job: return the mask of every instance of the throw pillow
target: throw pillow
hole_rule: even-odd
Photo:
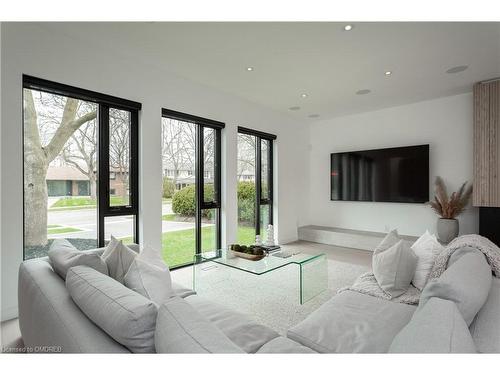
[[[401,240],[389,248],[373,255],[372,265],[374,275],[380,287],[393,298],[405,293],[409,287],[414,275],[417,262],[417,258],[406,242]]]
[[[149,299],[159,306],[165,302],[171,297],[175,295],[173,291],[170,273],[168,267],[162,268],[144,261],[138,255],[131,265],[124,278],[124,285]]]
[[[444,249],[444,248],[438,241],[435,236],[426,231],[411,247],[411,248],[417,257],[417,264],[414,277],[412,281],[413,284],[417,289],[422,290],[426,284],[436,258]]]
[[[152,247],[146,244],[138,256],[138,260],[139,259],[151,265],[153,265],[162,269],[169,269],[168,265],[165,263],[161,255],[160,251],[158,251]]]
[[[375,249],[374,251],[374,255],[376,254],[384,251],[391,247],[401,240],[401,239],[396,228],[388,233]]]
[[[83,265],[90,267],[108,276],[108,267],[98,254],[90,253],[76,249],[70,242],[65,239],[56,239],[52,243],[48,252],[48,256],[56,273],[65,280],[68,271],[71,267]]]
[[[69,269],[66,281],[66,287],[72,299],[87,317],[116,341],[135,353],[155,353],[154,335],[158,310],[154,303],[108,276],[103,275],[88,267],[79,266]]]
[[[111,240],[104,252],[101,258],[106,262],[109,272],[109,276],[123,284],[124,277],[131,265],[137,255],[136,252],[130,249],[120,240],[118,240],[111,236]]]

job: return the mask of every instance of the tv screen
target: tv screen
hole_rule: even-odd
[[[360,201],[383,202],[414,203],[426,203],[429,199],[429,144],[413,146],[338,153],[331,154],[331,201]]]

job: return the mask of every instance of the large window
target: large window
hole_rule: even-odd
[[[238,132],[238,163],[237,167],[238,189],[238,229],[237,240],[239,244],[251,244],[255,242],[255,236],[260,235],[262,240],[266,239],[266,230],[268,225],[273,223],[273,140],[277,138],[274,135],[239,127]]]
[[[211,251],[221,247],[220,223],[221,193],[221,130],[225,125],[222,123],[165,109],[162,112],[162,158],[163,168],[162,237],[163,257],[167,264],[172,268],[192,263],[195,255],[205,251]]]
[[[24,258],[28,259],[46,255],[52,241],[58,238],[65,238],[80,250],[103,246],[111,235],[129,242],[137,241],[138,197],[138,114],[141,104],[28,76],[23,76],[24,127]]]

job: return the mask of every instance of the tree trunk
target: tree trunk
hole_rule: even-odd
[[[90,191],[90,196],[92,200],[96,200],[97,198],[97,187],[95,174],[92,172],[91,171],[88,175],[89,179]]]
[[[48,198],[46,176],[48,165],[46,157],[43,149],[30,147],[28,143],[25,146],[25,161],[24,166],[25,170],[24,189],[25,198],[24,203],[25,204],[24,211],[25,218],[24,222],[25,238],[25,246],[43,246],[47,244],[47,205]]]

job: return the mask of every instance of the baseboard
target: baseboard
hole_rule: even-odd
[[[2,309],[1,314],[1,322],[13,319],[18,317],[18,307],[16,306],[12,306],[14,307],[10,307]]]
[[[385,237],[386,233],[356,230],[342,228],[311,225],[308,225],[298,228],[298,236],[300,240],[302,240],[330,245],[342,247],[373,251],[380,242]],[[412,244],[418,237],[411,236],[399,235],[402,239]]]
[[[283,244],[282,245],[298,241],[299,240],[298,236],[296,237],[292,237],[283,239],[279,241],[279,244]]]

